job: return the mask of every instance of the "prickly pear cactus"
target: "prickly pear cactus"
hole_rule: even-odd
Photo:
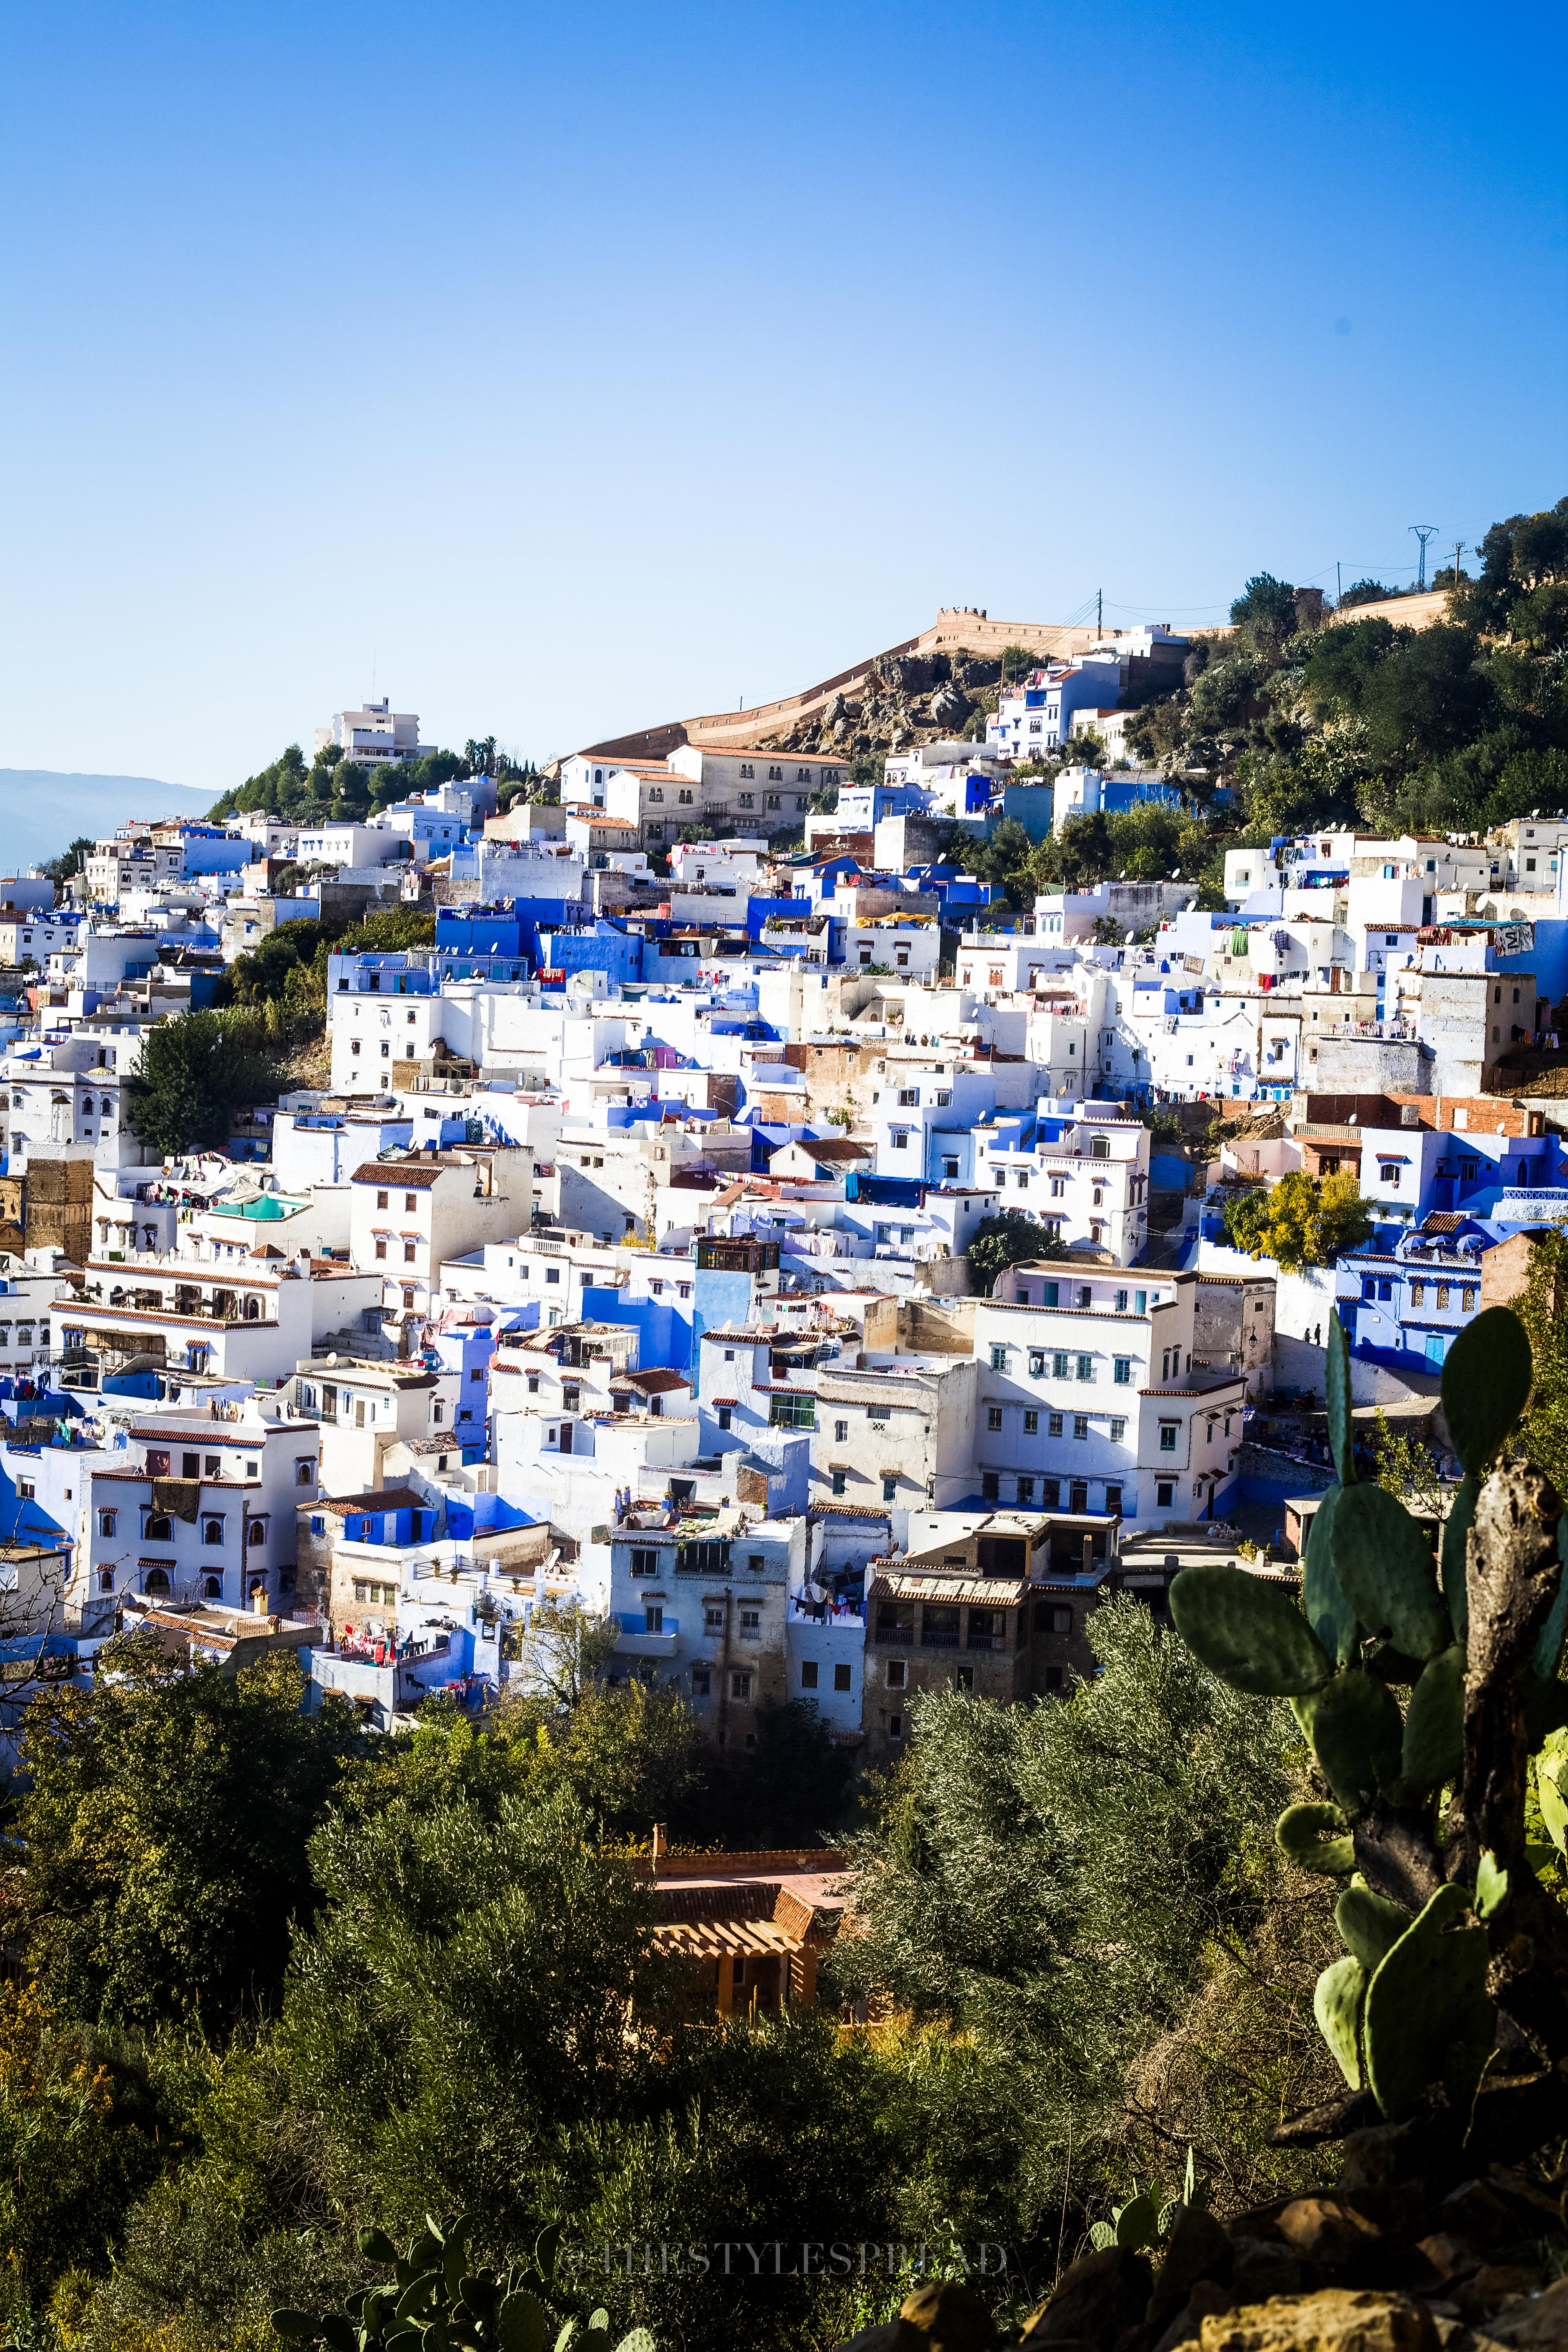
[[[361,2250],[367,2260],[392,2268],[393,2280],[350,2295],[345,2310],[320,2314],[285,2307],[271,2314],[273,2330],[287,2345],[327,2347],[329,2352],[567,2352],[581,2332],[584,2352],[609,2352],[608,2315],[602,2307],[592,2312],[583,2331],[575,2315],[563,2319],[546,2298],[554,2284],[563,2232],[555,2224],[540,2234],[531,2260],[515,2260],[505,2273],[470,2265],[466,2250],[473,2224],[459,2221],[444,2230],[427,2213],[426,2225],[401,2254],[387,2234],[374,2228],[360,2232]],[[656,2352],[654,2338],[647,2328],[636,2328],[620,2339],[615,2352]]]
[[[1468,1544],[1489,1468],[1524,1410],[1533,1376],[1529,1339],[1511,1311],[1493,1307],[1461,1330],[1445,1363],[1441,1395],[1450,1435],[1465,1471],[1444,1535],[1441,1580],[1426,1535],[1393,1495],[1354,1480],[1349,1348],[1337,1313],[1330,1320],[1326,1388],[1331,1450],[1341,1478],[1318,1508],[1304,1559],[1301,1603],[1236,1569],[1206,1566],[1184,1570],[1171,1586],[1171,1612],[1183,1638],[1214,1672],[1239,1691],[1289,1698],[1332,1801],[1292,1805],[1279,1821],[1277,1843],[1298,1865],[1347,1881],[1334,1915],[1348,1954],[1323,1971],[1314,2003],[1319,2024],[1352,2091],[1367,2083],[1385,2116],[1403,2116],[1441,2084],[1451,2104],[1468,2103],[1496,2046],[1497,2012],[1489,1992],[1489,1922],[1509,1904],[1509,1874],[1489,1852],[1469,1855],[1468,1885],[1454,1876],[1465,1843],[1441,1818],[1445,1791],[1454,1798],[1465,1775],[1468,1620]],[[1568,1848],[1568,1686],[1557,1678],[1568,1629],[1568,1517],[1559,1525],[1556,1596],[1525,1663],[1518,1700],[1535,1764],[1534,1798],[1550,1840]],[[1400,1840],[1429,1857],[1414,1905],[1376,1890],[1364,1876]]]

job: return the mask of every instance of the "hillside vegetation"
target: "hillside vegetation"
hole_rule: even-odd
[[[1193,641],[1181,689],[1146,704],[1128,735],[1142,758],[1181,783],[1189,805],[1068,819],[1059,837],[1032,847],[1021,826],[1007,823],[981,845],[955,828],[946,854],[998,886],[1021,908],[1039,890],[1076,888],[1104,878],[1181,878],[1199,885],[1201,905],[1221,906],[1224,851],[1334,823],[1374,831],[1472,832],[1568,803],[1568,498],[1548,510],[1496,523],[1483,539],[1477,574],[1448,575],[1448,618],[1422,631],[1374,615],[1299,629],[1292,584],[1264,572],[1253,576],[1231,607],[1232,635]]]

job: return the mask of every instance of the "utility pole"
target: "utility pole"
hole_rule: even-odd
[[[1102,634],[1102,590],[1097,590],[1097,636]]]
[[[1456,541],[1453,586],[1456,593],[1460,583],[1460,560],[1465,545],[1463,541]]]
[[[1417,537],[1420,550],[1418,572],[1417,593],[1425,592],[1426,583],[1426,554],[1428,541],[1436,535],[1437,526],[1420,525],[1407,527]]]

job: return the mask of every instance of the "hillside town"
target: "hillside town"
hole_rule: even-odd
[[[982,733],[941,734],[964,698],[941,686],[868,783],[852,771],[854,712],[795,724],[795,749],[587,746],[499,814],[494,764],[397,799],[388,779],[425,756],[417,719],[377,703],[335,715],[316,750],[378,779],[359,815],[132,822],[89,845],[62,889],[38,873],[1,882],[4,1035],[0,1457],[12,1577],[7,1727],[42,1678],[82,1676],[128,1632],[233,1670],[280,1648],[384,1731],[443,1692],[477,1714],[534,1672],[532,1626],[574,1612],[614,1629],[604,1676],[679,1691],[720,1752],[744,1753],[767,1707],[805,1704],[867,1765],[898,1757],[914,1695],[942,1688],[1006,1698],[1068,1690],[1089,1666],[1086,1622],[1110,1594],[1136,1591],[1157,1613],[1180,1567],[1207,1555],[1287,1573],[1331,1474],[1321,1435],[1325,1329],[1336,1310],[1350,1338],[1356,1403],[1394,1417],[1456,1478],[1435,1408],[1447,1349],[1478,1310],[1523,1291],[1536,1239],[1568,1214],[1563,1137],[1527,1079],[1568,1031],[1568,819],[1538,812],[1479,835],[1374,836],[1333,826],[1227,853],[1221,907],[1177,877],[1041,892],[1020,912],[952,854],[1011,822],[1042,843],[1086,812],[1180,803],[1182,780],[1117,751],[1130,677],[1180,677],[1186,640],[1141,626],[1005,679]],[[225,999],[226,977],[287,925],[423,914],[427,945],[331,949],[315,1080],[238,1108],[225,1148],[160,1154],[139,1134],[132,1102],[148,1036]],[[1353,1179],[1362,1224],[1327,1263],[1289,1263],[1237,1244],[1237,1206],[1292,1177]],[[895,656],[888,692],[922,684]]]

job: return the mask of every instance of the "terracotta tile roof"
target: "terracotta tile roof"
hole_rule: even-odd
[[[874,1579],[868,1597],[875,1600],[918,1601],[990,1607],[1016,1606],[1025,1599],[1030,1587],[1026,1579],[932,1575],[905,1575],[886,1571]]]
[[[406,1508],[431,1509],[431,1506],[424,1496],[405,1486],[364,1492],[348,1496],[319,1496],[312,1499],[310,1508],[327,1510],[339,1517],[371,1515]]]

